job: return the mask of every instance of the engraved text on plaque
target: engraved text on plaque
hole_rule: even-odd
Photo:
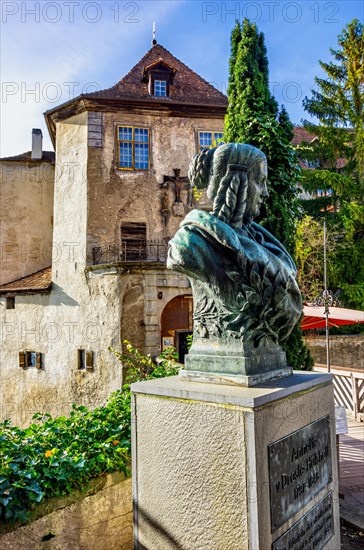
[[[302,508],[325,487],[332,481],[332,465],[330,431],[330,418],[326,416],[275,442],[268,446],[269,462],[271,525],[272,533]]]

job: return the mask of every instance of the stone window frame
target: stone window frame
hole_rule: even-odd
[[[150,126],[143,124],[128,123],[116,122],[115,125],[116,153],[116,170],[124,172],[146,172],[150,170],[151,166],[151,130]],[[142,143],[148,143],[148,168],[143,168],[135,167],[135,143],[139,143],[134,140],[135,135],[135,129],[140,129],[148,131],[148,142],[139,142]],[[132,167],[124,167],[120,166],[120,142],[128,142],[132,144]],[[132,140],[119,140],[119,128],[128,128],[132,129]]]

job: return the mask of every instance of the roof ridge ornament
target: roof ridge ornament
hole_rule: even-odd
[[[157,23],[153,22],[153,37],[152,44],[154,47],[157,43],[156,36],[156,24]]]

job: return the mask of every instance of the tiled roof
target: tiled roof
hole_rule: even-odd
[[[303,127],[299,126],[295,126],[294,129],[294,136],[291,142],[292,145],[295,146],[299,145],[302,142],[310,143],[316,136],[315,135],[310,133]]]
[[[10,282],[0,286],[0,294],[25,293],[40,293],[49,292],[51,287],[51,267],[48,267],[37,272],[27,276]]]
[[[215,88],[196,73],[176,58],[166,49],[158,44],[151,48],[137,64],[131,69],[127,75],[111,88],[87,94],[86,97],[95,97],[109,99],[120,99],[125,98],[144,99],[169,102],[205,104],[227,106],[227,97]],[[148,83],[142,81],[144,69],[160,60],[177,71],[171,85],[169,97],[157,97],[151,96],[148,92]]]
[[[29,151],[15,156],[5,157],[0,158],[0,160],[5,161],[28,162],[54,162],[55,160],[55,152],[51,151],[43,151],[43,154],[42,159],[34,159],[34,161],[31,157],[31,151]]]
[[[317,136],[308,132],[304,127],[296,126],[294,128],[294,136],[291,142],[292,145],[295,146],[299,145],[303,142],[307,143],[311,143]],[[339,158],[336,162],[336,168],[339,169],[343,168],[347,162],[344,158]],[[307,162],[300,159],[300,164],[301,168],[307,168]]]

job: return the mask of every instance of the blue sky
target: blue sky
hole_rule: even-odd
[[[43,116],[43,112],[84,92],[107,88],[122,78],[151,46],[153,20],[156,21],[157,41],[168,49],[178,58],[225,93],[227,89],[230,34],[236,18],[241,20],[246,16],[257,24],[259,30],[264,31],[268,50],[271,89],[279,102],[285,104],[293,122],[298,124],[305,115],[302,106],[302,99],[309,94],[316,75],[321,75],[318,59],[326,61],[330,59],[329,48],[337,46],[337,36],[352,18],[364,19],[364,3],[358,0],[320,1],[309,0],[293,1],[264,0],[233,2],[182,0],[91,1],[87,0],[31,1],[1,1],[1,104],[0,156],[14,155],[31,149],[31,128],[41,128],[44,136],[44,149],[52,149]]]

